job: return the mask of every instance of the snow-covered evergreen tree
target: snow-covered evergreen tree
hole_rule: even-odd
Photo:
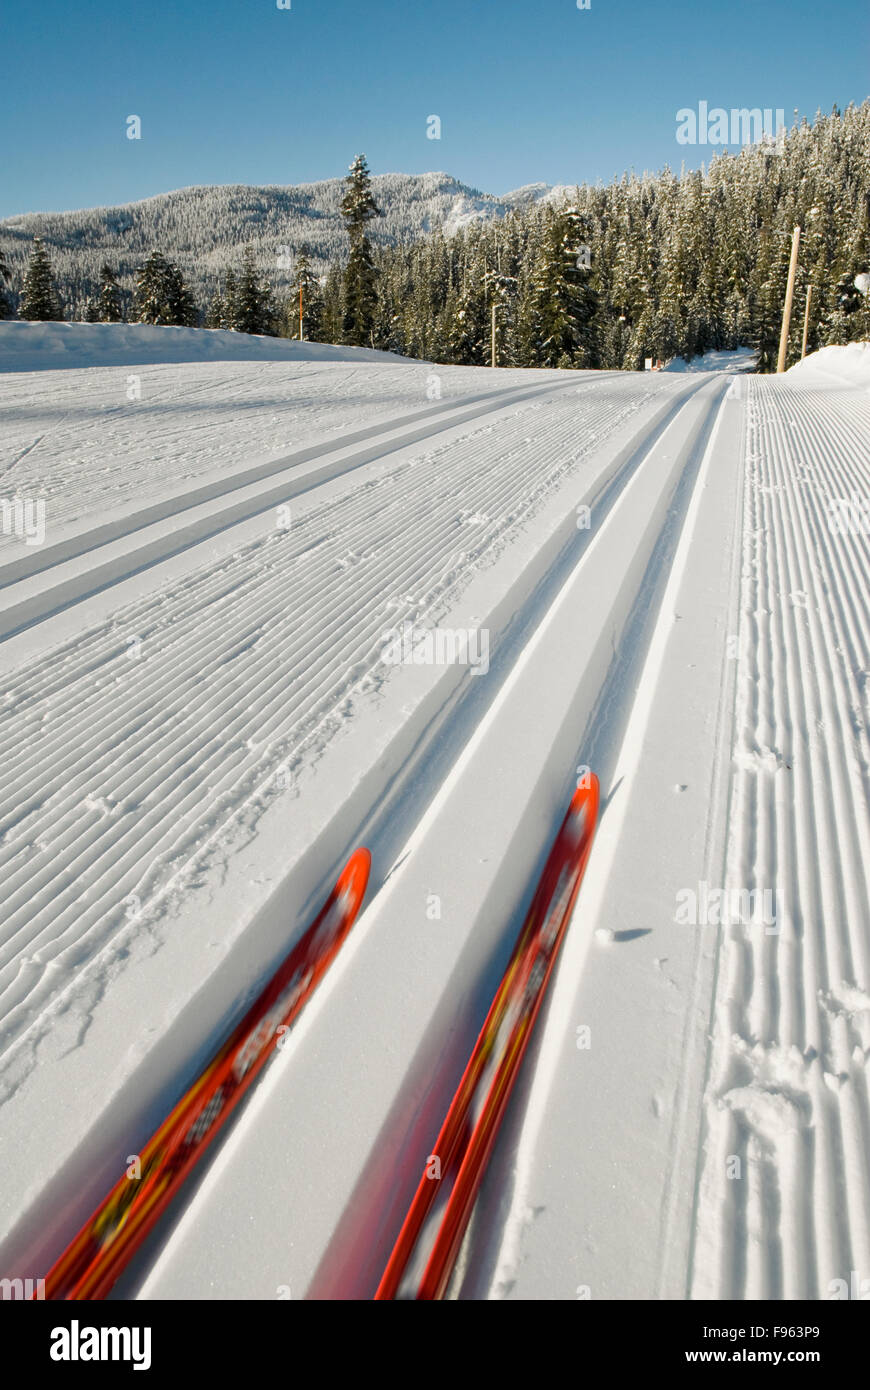
[[[242,266],[233,296],[234,314],[234,327],[239,331],[251,334],[267,335],[275,333],[275,310],[271,286],[261,278],[257,269],[253,247],[247,246],[243,254]]]
[[[14,318],[14,308],[11,296],[8,288],[11,282],[11,271],[4,253],[0,248],[0,320]]]
[[[238,327],[237,304],[237,282],[235,273],[231,268],[226,271],[224,282],[223,297],[223,316],[221,322],[216,326],[232,331],[237,331]]]
[[[34,241],[20,299],[19,312],[22,319],[33,321],[57,321],[63,319],[63,312],[54,281],[51,261],[41,239],[37,236]]]
[[[370,172],[364,155],[358,155],[351,165],[346,181],[346,190],[341,207],[350,241],[350,254],[344,274],[343,291],[343,338],[348,344],[368,345],[372,334],[377,303],[376,274],[370,241],[366,231],[368,222],[381,215],[373,196]]]
[[[197,307],[191,291],[184,280],[179,268],[174,262],[169,262],[168,306],[170,315],[169,323],[182,326],[196,326],[198,319]]]
[[[485,359],[486,341],[485,304],[479,288],[466,281],[463,287],[453,296],[448,308],[446,335],[443,352],[446,360],[459,365],[471,365],[483,363]]]
[[[330,266],[323,288],[323,302],[321,328],[321,337],[323,341],[336,344],[342,341],[344,315],[343,310],[343,273],[341,265],[336,261]]]
[[[107,323],[121,322],[123,318],[121,294],[116,275],[110,265],[104,264],[101,268],[101,282],[98,303],[99,321]]]
[[[595,347],[592,321],[595,307],[595,298],[587,277],[589,273],[583,253],[586,231],[580,211],[573,206],[556,210],[548,209],[525,308],[526,339],[532,342],[538,365],[558,367],[586,367],[594,365]]]
[[[219,290],[212,296],[204,317],[204,328],[209,329],[219,329],[226,328],[226,303],[223,293]]]
[[[287,302],[284,319],[286,336],[293,338],[299,336],[300,329],[299,320],[300,300],[301,296],[303,337],[310,341],[320,341],[323,307],[323,297],[320,279],[312,267],[307,247],[303,245],[295,260],[290,297]]]
[[[197,320],[196,307],[191,294],[177,266],[168,260],[159,251],[152,251],[138,273],[134,298],[134,322],[161,325],[193,326]]]

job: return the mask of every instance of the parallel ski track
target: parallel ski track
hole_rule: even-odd
[[[608,484],[608,490],[612,489],[614,494],[604,509],[599,510],[599,502],[595,502],[596,522],[595,530],[599,542],[606,536],[609,528],[616,528],[622,524],[612,510],[617,500],[627,494],[642,476],[649,450],[667,449],[672,446],[658,438],[659,430],[672,427],[682,410],[694,397],[694,392],[679,401],[666,426],[661,424],[649,432],[644,440],[637,441],[636,450],[628,466],[623,468]],[[213,1183],[221,1181],[218,1172],[214,1169],[203,1173],[195,1193],[189,1201],[185,1214],[185,1222],[197,1222],[200,1209],[204,1214],[207,1222],[211,1195],[214,1191]],[[337,962],[332,977],[333,982],[337,981],[345,971],[352,973],[356,965],[351,955],[346,955]],[[487,724],[501,716],[492,705],[488,705],[485,713],[476,726],[474,738],[478,737]],[[521,662],[526,654],[526,647],[537,629],[537,625],[522,634],[522,639],[513,655]],[[672,502],[671,507],[662,511],[661,526],[664,532],[673,523],[673,507],[679,505]],[[131,1292],[136,1282],[144,1274],[147,1262],[143,1260],[127,1288]],[[721,406],[721,397],[709,404],[708,415],[711,421],[715,419]],[[425,819],[413,831],[413,838],[425,836]],[[542,612],[549,612],[549,605],[555,600],[555,594],[551,593],[546,601],[546,608],[537,610],[538,618]],[[343,1236],[342,1227],[341,1222],[333,1237],[340,1247]],[[398,859],[393,863],[401,863],[408,851],[408,845],[399,850]],[[245,1120],[241,1119],[236,1130],[236,1138],[240,1142]],[[476,1036],[477,1029],[482,1021],[481,1016],[472,1024],[471,1037]],[[456,762],[448,756],[448,764],[455,772]],[[448,729],[439,739],[445,736],[449,743],[452,730]],[[467,1238],[473,1245],[475,1237],[472,1230]],[[316,1294],[309,1292],[308,1296],[325,1296],[322,1289]],[[614,572],[614,585],[617,585],[619,574]],[[370,909],[377,912],[377,903],[372,903]],[[467,749],[463,747],[462,760],[467,756]],[[696,388],[701,385],[701,381],[695,381]],[[636,455],[642,455],[638,463]],[[183,1239],[179,1232],[176,1238]],[[121,1297],[129,1296],[126,1291]],[[348,1296],[345,1291],[341,1296]]]
[[[761,924],[723,926],[697,1207],[698,1231],[689,1290],[693,1297],[765,1299],[831,1298],[835,1281],[870,1277],[870,812],[870,540],[858,530],[843,535],[831,527],[835,499],[870,496],[870,411],[858,392],[796,390],[778,381],[749,382],[749,422],[736,715],[725,886],[732,889],[781,891],[776,933]]]
[[[41,460],[37,476],[0,479],[15,497],[46,502],[45,525],[49,544],[23,547],[20,538],[0,534],[0,584],[11,582],[25,574],[41,572],[67,557],[83,554],[110,539],[117,539],[163,517],[179,518],[183,510],[209,500],[222,499],[304,462],[358,444],[367,450],[392,431],[419,429],[433,435],[471,415],[476,404],[482,413],[510,404],[512,398],[536,395],[566,384],[523,376],[524,380],[456,396],[385,419],[381,408],[374,422],[362,424],[349,413],[347,401],[332,402],[332,393],[325,390],[297,428],[292,399],[284,408],[279,401],[270,402],[282,430],[270,442],[276,454],[262,462],[255,456],[265,448],[261,434],[253,445],[245,428],[245,407],[260,421],[267,403],[247,400],[233,416],[231,465],[220,471],[220,455],[229,452],[225,438],[218,434],[216,441],[214,387],[209,394],[211,424],[174,429],[161,425],[156,445],[148,431],[160,402],[150,401],[133,423],[125,418],[125,427],[134,438],[133,424],[149,443],[153,472],[148,472],[149,444],[143,442],[141,456],[131,449],[130,438],[117,441],[118,458],[98,471],[78,447],[69,442],[64,466],[56,477]],[[172,474],[171,481],[192,484],[185,492],[166,498],[166,483],[170,481],[161,456],[167,449],[167,441],[181,440],[186,451],[185,472]],[[72,522],[93,517],[93,524],[73,534],[63,532]],[[186,391],[182,403],[170,408],[187,410],[196,391]],[[318,413],[324,402],[330,403],[330,425]],[[239,466],[237,456],[254,450],[254,458]],[[193,438],[200,429],[207,435],[200,446]],[[400,402],[410,404],[410,393],[406,391]],[[60,533],[60,547],[50,540]],[[123,507],[134,496],[135,507]],[[356,466],[352,457],[346,468]]]
[[[394,382],[406,390],[379,396],[351,396],[346,387],[359,370],[338,362],[326,366],[294,361],[253,363],[215,380],[215,369],[231,365],[215,362],[203,381],[194,380],[205,364],[141,365],[65,370],[51,373],[51,412],[34,403],[33,373],[0,375],[6,441],[13,452],[6,459],[0,452],[0,487],[6,492],[49,499],[53,519],[67,523],[102,512],[130,497],[138,503],[180,479],[192,479],[215,467],[216,455],[231,453],[215,424],[215,412],[225,412],[232,417],[234,445],[248,413],[260,439],[259,448],[287,447],[287,425],[291,424],[294,444],[301,446],[383,414],[388,403],[406,403],[409,366],[397,366]],[[91,431],[97,423],[103,450],[107,437],[116,457],[101,470],[93,466]],[[328,406],[330,424],[314,409],[308,420],[294,410],[298,405],[312,406],[311,387],[316,380],[316,406]],[[278,436],[271,444],[262,441],[263,418],[270,407]],[[128,376],[146,384],[142,399],[126,399]],[[203,424],[191,423],[189,413],[204,407]],[[31,434],[25,422],[33,416],[40,422],[37,434]],[[184,472],[178,473],[179,445],[185,450]],[[178,423],[163,418],[168,413],[182,417]],[[13,549],[6,537],[0,537],[4,549]],[[107,400],[100,408],[93,403],[103,395]],[[283,386],[287,392],[283,399],[275,393]],[[19,391],[24,397],[23,407],[16,404]]]
[[[513,528],[621,422],[658,395],[635,378],[622,395],[561,391],[546,403],[536,399],[461,441],[430,449],[374,481],[354,481],[340,497],[318,507],[287,531],[247,545],[225,564],[207,566],[119,611],[113,619],[7,680],[0,743],[9,775],[0,794],[0,850],[4,925],[0,948],[0,1037],[5,1051],[26,1031],[34,1049],[48,1011],[75,985],[76,975],[124,928],[132,893],[145,912],[178,883],[183,872],[232,820],[239,804],[256,793],[261,806],[275,794],[277,772],[315,754],[341,722],[355,693],[374,689],[381,677],[380,637],[404,619],[431,618],[460,592],[469,569],[490,563]],[[135,636],[141,643],[142,658],[130,660],[128,643]]]
[[[12,613],[16,613],[17,581],[39,575],[48,582],[38,606],[28,602],[17,626],[5,607],[0,641],[4,641],[86,599],[190,549],[259,515],[273,516],[276,505],[303,497],[315,488],[398,451],[436,440],[436,436],[465,427],[469,437],[479,429],[482,417],[560,390],[592,390],[595,382],[587,380],[578,385],[564,382],[526,384],[453,401],[347,434],[332,444],[326,443],[222,475],[182,495],[173,495],[139,512],[118,517],[87,532],[67,537],[59,546],[29,549],[0,567],[0,589],[6,580]],[[80,561],[86,555],[89,568],[71,578],[63,563]],[[127,544],[123,565],[111,550],[114,541]],[[152,523],[162,523],[157,538],[149,529]],[[301,464],[314,463],[314,471],[303,470]]]

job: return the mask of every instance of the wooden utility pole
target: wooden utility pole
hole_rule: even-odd
[[[304,340],[303,317],[303,286],[300,279],[299,292],[299,338],[300,342]]]
[[[800,226],[796,226],[793,233],[792,244],[785,301],[777,366],[777,373],[785,372],[788,340],[793,301],[801,232]]]
[[[491,365],[494,369],[497,365],[497,351],[496,328],[496,315],[498,306],[493,302],[492,309],[492,322],[491,345]]]
[[[812,297],[812,284],[808,285],[803,331],[801,354],[801,360],[803,360],[806,354],[811,301]]]

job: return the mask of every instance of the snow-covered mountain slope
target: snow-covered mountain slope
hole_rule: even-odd
[[[126,205],[65,212],[34,212],[0,220],[0,240],[16,280],[24,270],[34,235],[43,237],[61,285],[76,283],[83,276],[98,284],[100,267],[107,260],[119,270],[121,283],[127,286],[145,254],[156,247],[179,263],[189,284],[202,299],[208,296],[241,245],[253,244],[259,265],[278,289],[289,282],[294,254],[305,243],[314,259],[324,263],[345,255],[347,240],[340,208],[345,189],[342,177],[298,186],[217,185],[180,189]],[[467,186],[444,172],[418,175],[386,174],[373,176],[373,194],[382,214],[369,227],[373,241],[385,244],[419,236],[441,223],[448,235],[470,221],[502,217],[514,206],[554,195],[546,184],[534,185],[499,198]]]
[[[45,493],[44,544],[9,531],[0,558],[0,748],[6,773],[0,795],[0,1131],[0,1272],[43,1274],[311,917],[350,845],[367,843],[374,862],[366,908],[331,971],[201,1176],[115,1292],[149,1298],[371,1297],[506,958],[548,845],[583,766],[599,772],[604,800],[600,829],[558,970],[484,1183],[451,1293],[466,1298],[813,1296],[867,1257],[866,1114],[870,1014],[867,791],[868,537],[837,502],[867,488],[867,391],[828,382],[702,374],[495,371],[364,360],[184,362],[142,369],[139,397],[128,400],[126,365],[4,374],[4,495]],[[466,659],[396,664],[385,651],[402,626],[475,636]],[[744,918],[744,900],[775,920]]]

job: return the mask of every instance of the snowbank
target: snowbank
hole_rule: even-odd
[[[870,386],[870,342],[858,342],[841,346],[835,345],[822,348],[791,367],[786,374],[791,378],[801,379],[805,376],[823,377],[830,382],[835,381],[840,383],[861,386]]]
[[[58,368],[211,361],[311,360],[353,362],[397,362],[410,361],[395,354],[370,349],[303,342],[217,330],[135,324],[44,323],[13,321],[0,323],[0,372],[29,371]]]
[[[749,347],[739,347],[732,350],[711,350],[701,355],[688,360],[682,357],[672,359],[662,370],[670,372],[753,372],[755,368],[755,350]]]

